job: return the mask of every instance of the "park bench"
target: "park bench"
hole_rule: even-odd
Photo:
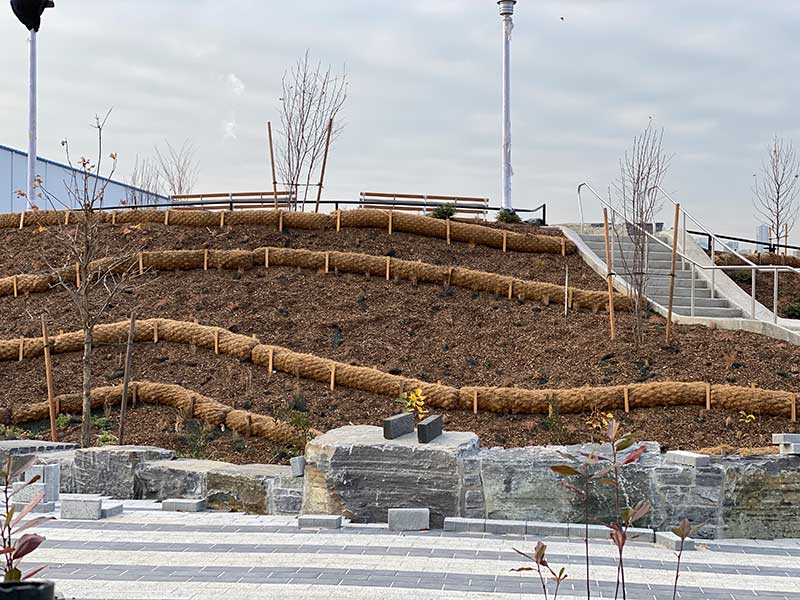
[[[451,196],[427,195],[371,192],[361,192],[359,196],[359,204],[361,208],[386,209],[409,211],[427,213],[439,207],[448,205],[455,207],[456,214],[480,215],[486,220],[489,204],[489,198]]]
[[[249,192],[192,194],[176,195],[171,197],[171,202],[177,205],[185,203],[187,206],[173,206],[172,210],[224,210],[289,208],[291,197],[288,191],[278,191],[277,195],[273,192]]]

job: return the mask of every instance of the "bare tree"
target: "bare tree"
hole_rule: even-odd
[[[148,158],[141,159],[137,156],[135,161],[133,170],[130,176],[129,181],[130,188],[127,189],[125,202],[129,206],[142,206],[146,205],[157,204],[160,198],[162,185],[160,164],[158,162]]]
[[[622,266],[628,283],[633,303],[633,340],[638,346],[644,342],[644,325],[648,317],[649,307],[647,299],[648,273],[648,250],[649,240],[647,232],[654,234],[653,225],[658,208],[658,193],[656,187],[662,184],[671,160],[663,151],[663,129],[655,130],[650,121],[643,132],[635,137],[631,146],[620,161],[620,176],[612,187],[613,199],[623,215],[625,230],[617,235]],[[625,246],[622,240],[630,240],[630,247]]]
[[[280,143],[278,149],[278,169],[285,184],[295,197],[294,208],[304,209],[312,179],[317,175],[319,164],[325,149],[329,123],[334,123],[331,139],[338,138],[344,126],[336,120],[347,99],[348,81],[345,71],[338,75],[333,74],[330,66],[323,68],[321,62],[312,66],[308,52],[289,70],[285,73],[282,80],[282,96],[279,101],[281,117]]]
[[[124,288],[127,280],[133,276],[133,253],[120,253],[118,242],[107,242],[104,248],[100,232],[100,220],[98,210],[103,201],[106,189],[116,169],[117,156],[114,152],[107,156],[111,167],[102,175],[104,159],[103,133],[110,111],[104,118],[96,117],[93,126],[97,133],[97,161],[82,157],[73,165],[68,142],[62,142],[71,171],[70,179],[65,184],[66,198],[47,189],[39,182],[40,196],[52,209],[74,207],[69,214],[73,217],[59,225],[49,227],[55,244],[60,251],[60,264],[55,264],[52,255],[41,255],[60,287],[65,290],[76,310],[78,320],[83,332],[82,383],[82,413],[81,446],[91,446],[92,423],[91,418],[92,356],[94,329],[114,299]]]
[[[798,214],[797,198],[800,191],[798,184],[800,165],[792,142],[775,135],[768,151],[768,158],[762,162],[760,179],[756,174],[753,190],[755,210],[760,218],[764,219],[771,229],[775,238],[779,241],[783,235],[792,231],[795,225]]]
[[[165,150],[155,147],[156,161],[160,173],[160,177],[163,187],[170,196],[182,195],[191,193],[197,181],[198,175],[198,167],[196,159],[196,150],[190,142],[186,141],[180,148],[173,147],[169,142],[165,142]]]

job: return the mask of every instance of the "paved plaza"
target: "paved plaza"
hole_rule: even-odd
[[[126,501],[124,515],[101,521],[54,521],[38,529],[48,540],[26,567],[47,564],[46,577],[57,582],[57,590],[68,598],[92,600],[185,599],[369,599],[542,598],[536,574],[510,571],[526,564],[514,552],[514,547],[531,551],[537,540],[532,537],[450,533],[439,531],[399,534],[377,526],[350,525],[338,531],[298,530],[295,519],[224,513],[161,513],[159,504],[147,501]],[[800,542],[728,542],[699,544],[699,549],[685,554],[679,591],[681,599],[735,600],[757,598],[800,600]],[[627,552],[626,573],[629,600],[671,599],[676,556],[671,551],[650,544],[631,543]],[[545,540],[553,567],[565,566],[569,574],[560,599],[585,598],[582,541],[553,538]],[[616,568],[611,542],[592,542],[592,597],[613,599]]]

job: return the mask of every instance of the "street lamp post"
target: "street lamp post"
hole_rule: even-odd
[[[27,203],[29,209],[34,202],[36,186],[37,134],[37,36],[41,23],[41,17],[45,9],[55,7],[54,0],[11,0],[11,6],[14,13],[30,33],[29,54],[29,131],[28,154]]]
[[[503,105],[502,116],[503,121],[502,144],[502,206],[508,210],[513,210],[512,193],[512,179],[513,175],[511,143],[511,84],[510,77],[511,63],[510,56],[514,9],[517,0],[499,0],[498,4],[503,23],[502,86],[502,101]]]

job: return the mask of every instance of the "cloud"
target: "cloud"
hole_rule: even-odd
[[[231,94],[235,97],[242,97],[245,93],[246,88],[244,83],[237,75],[233,73],[228,73],[227,80]]]
[[[222,126],[223,132],[223,140],[238,140],[238,124],[235,115],[232,115],[230,119],[223,122]]]

